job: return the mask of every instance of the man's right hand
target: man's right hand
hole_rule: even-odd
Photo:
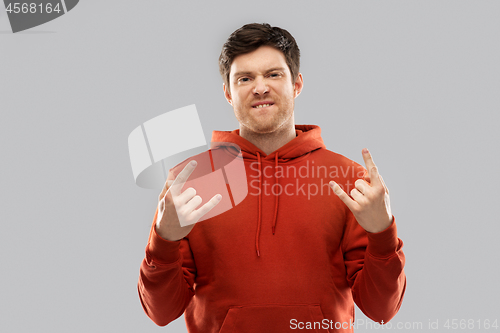
[[[213,208],[219,203],[221,198],[220,194],[214,196],[200,208],[196,209],[202,202],[202,198],[197,195],[194,188],[187,188],[184,192],[180,192],[183,186],[196,167],[196,163],[194,160],[189,162],[173,181],[170,172],[167,178],[165,185],[159,196],[158,213],[156,223],[156,231],[160,237],[170,241],[177,241],[187,236],[199,219]],[[182,227],[181,223],[187,226]]]

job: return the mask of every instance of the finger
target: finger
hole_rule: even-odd
[[[370,172],[370,176],[371,180],[372,180],[371,185],[375,187],[379,187],[383,188],[382,181],[381,183],[380,175],[378,171],[378,167],[376,166],[375,166],[371,168]]]
[[[206,203],[203,206],[196,210],[191,213],[191,218],[195,221],[197,221],[212,209],[221,201],[222,197],[219,193],[213,197]]]
[[[355,181],[355,187],[360,193],[364,195],[366,190],[366,187],[371,185],[368,184],[368,183],[361,179],[359,179]]]
[[[371,155],[371,154],[367,148],[365,148],[362,150],[362,154],[367,170],[369,171],[371,167],[375,166],[375,164]]]
[[[162,214],[164,212],[165,208],[165,200],[163,199],[161,199],[159,203],[159,210]]]
[[[339,198],[340,198],[352,212],[353,208],[355,210],[357,209],[358,205],[355,201],[351,199],[337,183],[333,181],[330,181],[330,185]]]
[[[166,182],[166,185],[168,185],[166,188],[166,192],[164,193],[162,199],[161,197],[161,201],[163,201],[165,205],[167,204],[166,200],[170,201],[168,202],[170,203],[172,199],[171,188],[171,187],[174,182],[174,180],[170,180]]]
[[[178,196],[183,186],[196,167],[197,163],[193,160],[186,164],[186,165],[183,169],[177,176],[172,184],[169,189],[171,192],[173,196]]]
[[[196,191],[194,188],[190,187],[188,188],[178,196],[176,202],[181,205],[183,205],[187,203],[193,198],[195,197],[197,192]]]
[[[202,198],[199,195],[195,195],[193,198],[186,203],[184,209],[187,215],[193,212],[202,202]]]
[[[370,178],[370,183],[374,185],[381,185],[380,178],[379,180],[378,173],[378,169],[375,164],[371,155],[371,154],[366,147],[362,151],[363,158]]]
[[[171,186],[174,181],[174,179],[173,174],[169,172],[167,178],[167,179],[161,192],[159,196],[159,200],[163,199],[166,193]]]
[[[365,201],[366,199],[366,198],[359,190],[355,188],[356,189],[352,189],[350,193],[352,198],[359,204]]]

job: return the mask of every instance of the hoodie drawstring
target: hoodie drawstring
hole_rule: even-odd
[[[258,220],[256,238],[256,248],[257,256],[260,257],[259,240],[260,236],[261,218],[261,202],[262,182],[262,175],[260,158],[260,154],[261,153],[257,152],[258,165],[259,169],[259,203]]]
[[[272,230],[273,236],[275,233],[275,232],[277,221],[277,217],[278,205],[279,197],[276,193],[275,195],[275,209],[273,221]],[[275,171],[274,175],[276,180],[275,184],[277,189],[278,192],[279,190],[279,186],[278,177],[276,177],[276,173],[278,165],[278,154],[276,154],[275,157]]]
[[[257,256],[260,257],[260,249],[259,245],[260,241],[260,232],[262,220],[262,172],[260,154],[257,150],[257,156],[259,171],[259,206],[258,217],[256,237],[256,248]],[[272,227],[272,233],[274,236],[277,222],[277,215],[279,198],[278,194],[275,194],[275,208]],[[275,185],[279,185],[278,177],[276,175],[278,164],[278,155],[276,152],[275,159],[275,168],[274,172],[275,180]]]

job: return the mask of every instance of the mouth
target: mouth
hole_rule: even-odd
[[[252,107],[252,108],[257,109],[259,109],[269,107],[275,104],[273,103],[267,103],[265,104],[261,104],[253,106]]]

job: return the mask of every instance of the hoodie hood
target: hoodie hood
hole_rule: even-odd
[[[225,149],[232,149],[232,147],[223,146],[224,142],[234,143],[240,147],[244,160],[257,161],[259,172],[259,184],[260,188],[259,197],[259,208],[255,243],[257,256],[261,257],[259,244],[262,219],[262,160],[274,161],[275,166],[274,171],[275,184],[279,184],[279,177],[276,177],[276,171],[280,163],[285,164],[290,161],[311,153],[315,150],[322,148],[326,148],[321,137],[321,130],[319,126],[315,125],[295,125],[296,137],[286,144],[278,149],[267,155],[259,148],[244,138],[240,136],[239,129],[231,131],[213,131],[212,138],[212,150],[218,147],[217,143],[221,143],[221,146]],[[278,216],[277,215],[279,203],[279,195],[275,195],[275,205],[272,229],[272,234],[275,235]]]

